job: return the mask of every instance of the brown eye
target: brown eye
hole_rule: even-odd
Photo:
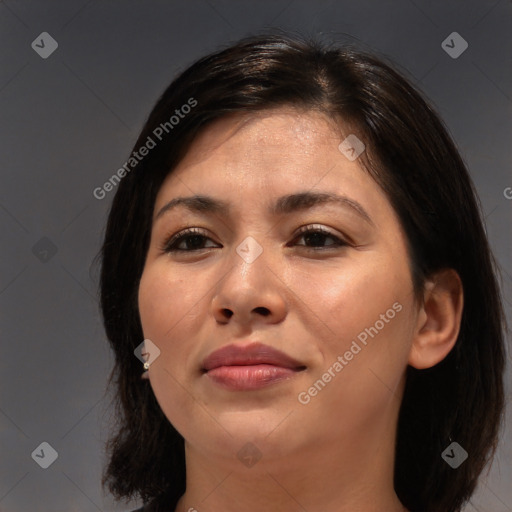
[[[326,238],[330,238],[336,241],[335,242],[326,246],[324,248],[345,246],[349,244],[330,232],[322,228],[305,227],[299,231],[299,236],[294,239],[296,240],[302,238],[307,242],[304,244],[297,244],[308,247],[308,242],[313,245],[312,249],[320,249],[323,247],[316,247],[319,245],[323,245],[322,242],[324,242]]]
[[[212,248],[212,246],[206,248],[204,245],[206,241],[212,239],[205,235],[204,231],[197,228],[189,228],[172,236],[163,243],[161,250],[166,253],[191,252]],[[340,247],[350,245],[332,233],[322,228],[305,227],[300,230],[298,236],[293,240],[304,239],[305,244],[294,244],[299,246],[303,246],[309,249],[318,250]],[[329,238],[335,242],[325,245],[325,240]]]
[[[169,253],[174,252],[190,252],[205,249],[203,246],[206,240],[212,240],[204,234],[204,232],[196,228],[190,228],[175,235],[174,235],[165,241],[161,249],[165,252]]]

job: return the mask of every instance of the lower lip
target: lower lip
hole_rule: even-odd
[[[252,390],[261,388],[293,377],[297,372],[297,370],[266,364],[257,364],[259,365],[235,366],[221,366],[208,371],[206,374],[216,383],[230,390]]]

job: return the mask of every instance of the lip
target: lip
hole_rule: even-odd
[[[302,363],[282,352],[270,346],[257,342],[252,342],[245,346],[231,344],[214,351],[203,361],[202,370],[213,382],[225,388],[233,390],[245,390],[258,389],[290,378],[306,368]]]

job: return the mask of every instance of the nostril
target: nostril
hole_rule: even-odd
[[[271,313],[270,312],[267,308],[263,307],[259,307],[255,308],[255,311],[262,314],[263,316],[267,316]]]

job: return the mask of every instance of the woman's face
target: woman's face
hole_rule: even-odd
[[[317,454],[324,450],[342,450],[347,460],[356,456],[362,442],[381,446],[383,433],[392,438],[403,388],[404,376],[417,318],[404,233],[386,195],[358,164],[338,148],[344,138],[324,116],[316,113],[301,114],[288,108],[219,120],[196,139],[182,162],[165,180],[156,198],[150,245],[139,289],[139,307],[144,336],[161,350],[149,369],[150,384],[166,417],[185,438],[188,449],[229,462],[244,454],[246,443],[252,443],[266,462],[297,454]],[[239,358],[215,358],[206,372],[203,361],[214,351],[232,344],[242,349],[257,342],[279,350],[296,362],[291,366],[266,351],[242,352]],[[185,202],[165,210],[170,200],[204,195],[210,202]],[[189,235],[168,245],[169,238],[180,233]],[[305,227],[314,233],[300,233]],[[222,202],[222,208],[209,207]],[[328,195],[339,200],[324,200]],[[194,233],[182,233],[193,227]]]

